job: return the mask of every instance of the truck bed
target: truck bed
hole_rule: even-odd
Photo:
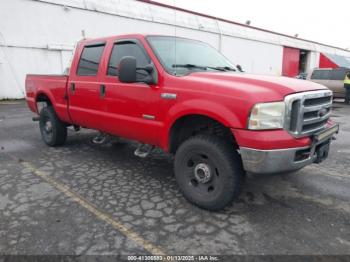
[[[66,97],[66,91],[68,79],[68,75],[44,75],[28,74],[25,81],[26,99],[29,107],[32,112],[39,114],[37,106],[35,102],[37,97],[45,94],[49,98],[53,105],[57,114],[61,120],[65,121],[70,122],[70,120],[67,108],[68,104]]]

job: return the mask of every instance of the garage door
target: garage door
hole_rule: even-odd
[[[299,68],[300,50],[298,49],[288,47],[284,47],[283,54],[283,55],[282,76],[294,77],[299,74]]]

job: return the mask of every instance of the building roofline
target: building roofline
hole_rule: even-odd
[[[220,21],[245,27],[273,34],[290,38],[297,40],[305,41],[311,43],[325,46],[338,49],[343,51],[350,52],[350,50],[343,48],[310,40],[296,37],[289,35],[258,27],[248,25],[222,18],[213,16],[206,14],[190,10],[175,6],[162,3],[152,0],[137,0],[137,1],[145,3],[163,7],[196,15]]]

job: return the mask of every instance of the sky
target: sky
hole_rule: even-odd
[[[350,49],[350,4],[349,0],[297,0],[290,1],[282,0],[243,0],[239,1],[235,0],[154,0],[154,1],[163,3],[218,17],[223,18],[237,22],[244,23],[249,19],[252,26],[258,27],[294,36],[296,33],[301,38]]]

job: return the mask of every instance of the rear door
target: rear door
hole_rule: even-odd
[[[344,68],[337,68],[339,69],[334,69],[331,74],[331,78],[329,82],[329,87],[333,92],[333,96],[339,98],[344,98],[345,96],[344,81],[347,70]]]
[[[100,65],[106,43],[104,42],[94,43],[90,43],[77,49],[77,57],[75,57],[75,63],[72,67],[68,84],[69,113],[74,124],[89,128],[99,129],[99,116],[104,110],[103,100],[101,102],[100,93],[101,88],[100,81]]]

